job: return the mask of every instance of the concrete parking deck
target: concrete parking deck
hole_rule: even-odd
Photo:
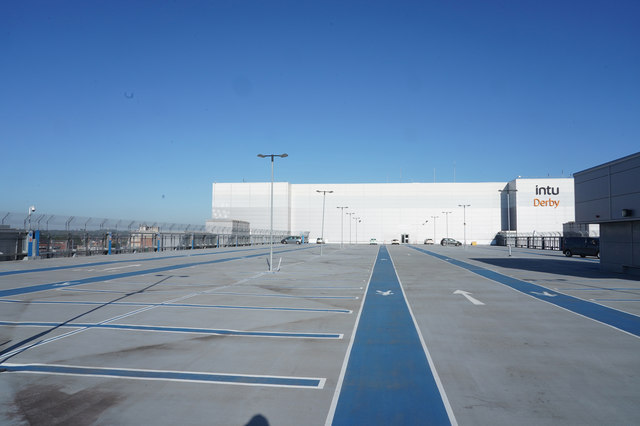
[[[274,247],[274,259],[283,258],[279,273],[267,273],[268,247],[255,247],[0,263],[0,424],[219,424],[223,425],[422,424],[501,425],[640,424],[640,281],[599,271],[597,259],[566,258],[557,252],[514,249],[511,257],[505,247],[377,246],[324,246],[306,245]]]

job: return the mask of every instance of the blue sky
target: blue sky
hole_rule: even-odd
[[[276,160],[276,180],[297,183],[434,182],[457,181],[507,181],[517,177],[564,176],[640,150],[640,2],[634,1],[211,1],[26,1],[4,1],[0,5],[0,148],[2,159],[0,211],[24,211],[34,203],[42,213],[181,222],[200,224],[211,215],[211,182],[267,181],[270,177],[269,161],[257,158],[257,153],[289,153],[288,159]]]

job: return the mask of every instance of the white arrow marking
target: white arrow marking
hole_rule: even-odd
[[[63,282],[65,283],[54,284],[54,286],[66,286],[70,284],[70,282]]]
[[[377,290],[376,293],[382,296],[387,296],[395,294],[390,290],[385,291]]]
[[[545,291],[541,292],[531,292],[532,294],[536,294],[542,296],[550,297],[554,297],[558,295],[554,294],[553,294],[546,292],[548,291]]]
[[[473,304],[476,305],[485,305],[484,303],[472,297],[471,296],[469,292],[461,290],[457,290],[452,294],[460,294],[462,295]]]

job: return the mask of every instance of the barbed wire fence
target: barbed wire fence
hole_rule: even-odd
[[[270,244],[270,229],[252,229],[248,232],[237,233],[229,226],[211,226],[152,221],[57,215],[36,213],[29,214],[0,211],[0,260],[19,260],[28,256],[40,258],[81,256],[175,250],[189,250],[248,245]],[[273,242],[277,243],[289,233],[273,230]]]

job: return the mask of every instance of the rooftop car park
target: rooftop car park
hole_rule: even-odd
[[[561,252],[513,248],[510,257],[506,247],[418,245],[324,245],[305,245],[274,245],[273,259],[281,259],[279,272],[267,273],[268,247],[230,247],[192,251],[125,254],[105,258],[76,257],[0,263],[0,393],[3,398],[0,420],[3,424],[135,423],[176,424],[363,424],[635,424],[640,417],[638,375],[640,371],[640,282],[628,276],[599,271],[597,258],[565,257]]]

